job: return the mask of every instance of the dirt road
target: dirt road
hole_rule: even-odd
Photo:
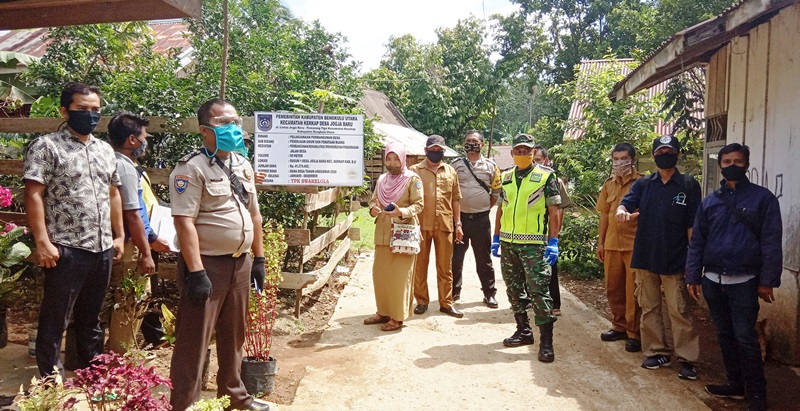
[[[494,259],[500,308],[491,310],[483,305],[477,277],[472,270],[466,271],[462,299],[458,306],[466,315],[460,320],[439,313],[437,300],[432,302],[426,314],[409,318],[401,332],[383,332],[376,326],[364,326],[361,320],[375,312],[372,288],[372,259],[366,255],[356,266],[338,304],[329,327],[315,344],[308,358],[308,367],[291,405],[280,405],[280,410],[463,410],[623,410],[662,409],[703,410],[708,408],[690,392],[688,384],[698,384],[677,379],[677,367],[651,371],[640,368],[641,354],[626,353],[623,349],[624,342],[604,343],[599,340],[598,334],[608,328],[609,323],[566,291],[562,291],[564,312],[555,325],[555,362],[547,365],[536,360],[537,345],[513,348],[505,348],[500,342],[514,331],[514,324],[499,271],[499,259]],[[429,285],[433,297],[436,289],[434,269],[431,263]],[[474,267],[472,256],[468,253],[467,268]]]

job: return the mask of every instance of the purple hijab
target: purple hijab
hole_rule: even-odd
[[[393,175],[387,172],[380,176],[376,185],[377,196],[380,203],[384,208],[391,203],[396,202],[402,195],[409,179],[416,174],[406,167],[406,153],[403,145],[399,143],[390,143],[385,149],[384,161],[389,153],[394,153],[399,157],[401,164],[401,173],[397,175]]]

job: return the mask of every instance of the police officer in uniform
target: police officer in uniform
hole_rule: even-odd
[[[174,410],[183,411],[199,399],[202,381],[202,371],[205,355],[212,334],[215,330],[219,368],[217,378],[218,396],[229,395],[232,409],[255,410],[269,410],[268,404],[256,401],[248,395],[239,375],[245,336],[245,322],[250,286],[263,287],[265,271],[262,225],[253,178],[253,169],[244,156],[239,153],[244,147],[241,119],[232,105],[220,99],[212,99],[201,105],[197,114],[203,147],[181,159],[170,176],[172,210],[180,251],[178,262],[180,298],[176,323],[176,342],[170,373],[172,383],[171,404]],[[254,256],[251,261],[250,250]]]
[[[493,255],[501,257],[501,273],[507,288],[507,293],[517,325],[517,331],[502,342],[506,346],[517,346],[534,344],[534,339],[526,309],[532,305],[535,323],[540,329],[539,362],[554,362],[553,341],[553,325],[556,319],[552,312],[552,300],[549,292],[550,268],[558,259],[558,237],[561,227],[559,215],[561,199],[555,173],[550,167],[534,164],[534,140],[530,135],[520,134],[513,139],[512,154],[516,166],[503,173],[500,205],[497,210],[492,248]],[[500,243],[503,247],[500,255]]]

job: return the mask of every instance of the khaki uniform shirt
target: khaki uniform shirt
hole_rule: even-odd
[[[481,155],[476,163],[468,165],[469,160],[466,156],[455,160],[451,164],[458,175],[459,185],[463,198],[461,202],[461,212],[466,213],[478,213],[490,210],[492,198],[497,199],[499,195],[501,184],[500,172],[495,162],[486,158]],[[477,176],[491,191],[489,192],[481,186],[476,179]],[[469,170],[471,165],[472,172]]]
[[[458,175],[451,165],[442,162],[436,170],[428,169],[428,162],[426,158],[423,161],[409,168],[420,176],[424,189],[424,202],[425,206],[420,216],[421,230],[438,230],[446,232],[453,232],[453,201],[460,200],[462,196],[459,185]]]
[[[180,160],[171,174],[170,198],[172,215],[193,217],[198,236],[200,255],[214,256],[248,252],[251,248],[254,228],[251,213],[258,212],[257,196],[253,179],[254,175],[253,170],[247,159],[235,152],[230,153],[230,159],[223,160],[242,183],[250,199],[249,209],[243,205],[232,188],[229,178],[213,158],[208,158],[203,151],[186,156]]]
[[[634,169],[633,173],[623,177],[613,176],[608,178],[602,187],[599,196],[596,207],[596,211],[608,215],[608,226],[604,243],[604,249],[612,251],[632,251],[637,227],[637,221],[631,221],[624,223],[618,223],[616,220],[616,211],[622,200],[636,180],[643,175]]]
[[[400,209],[402,216],[393,220],[400,224],[420,224],[417,216],[423,209],[424,205],[423,194],[423,188],[421,180],[418,176],[413,176],[407,183],[404,192],[394,204]],[[375,227],[374,244],[377,245],[390,246],[392,219],[388,218],[385,214],[381,213],[375,219],[376,229]],[[369,204],[370,209],[378,204],[377,189],[372,194]]]

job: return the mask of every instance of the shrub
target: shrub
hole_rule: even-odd
[[[596,257],[599,217],[598,212],[584,207],[580,212],[566,213],[564,220],[564,224],[560,235],[561,255],[559,266],[561,270],[576,278],[582,279],[595,278],[603,278],[603,269],[602,264]]]

